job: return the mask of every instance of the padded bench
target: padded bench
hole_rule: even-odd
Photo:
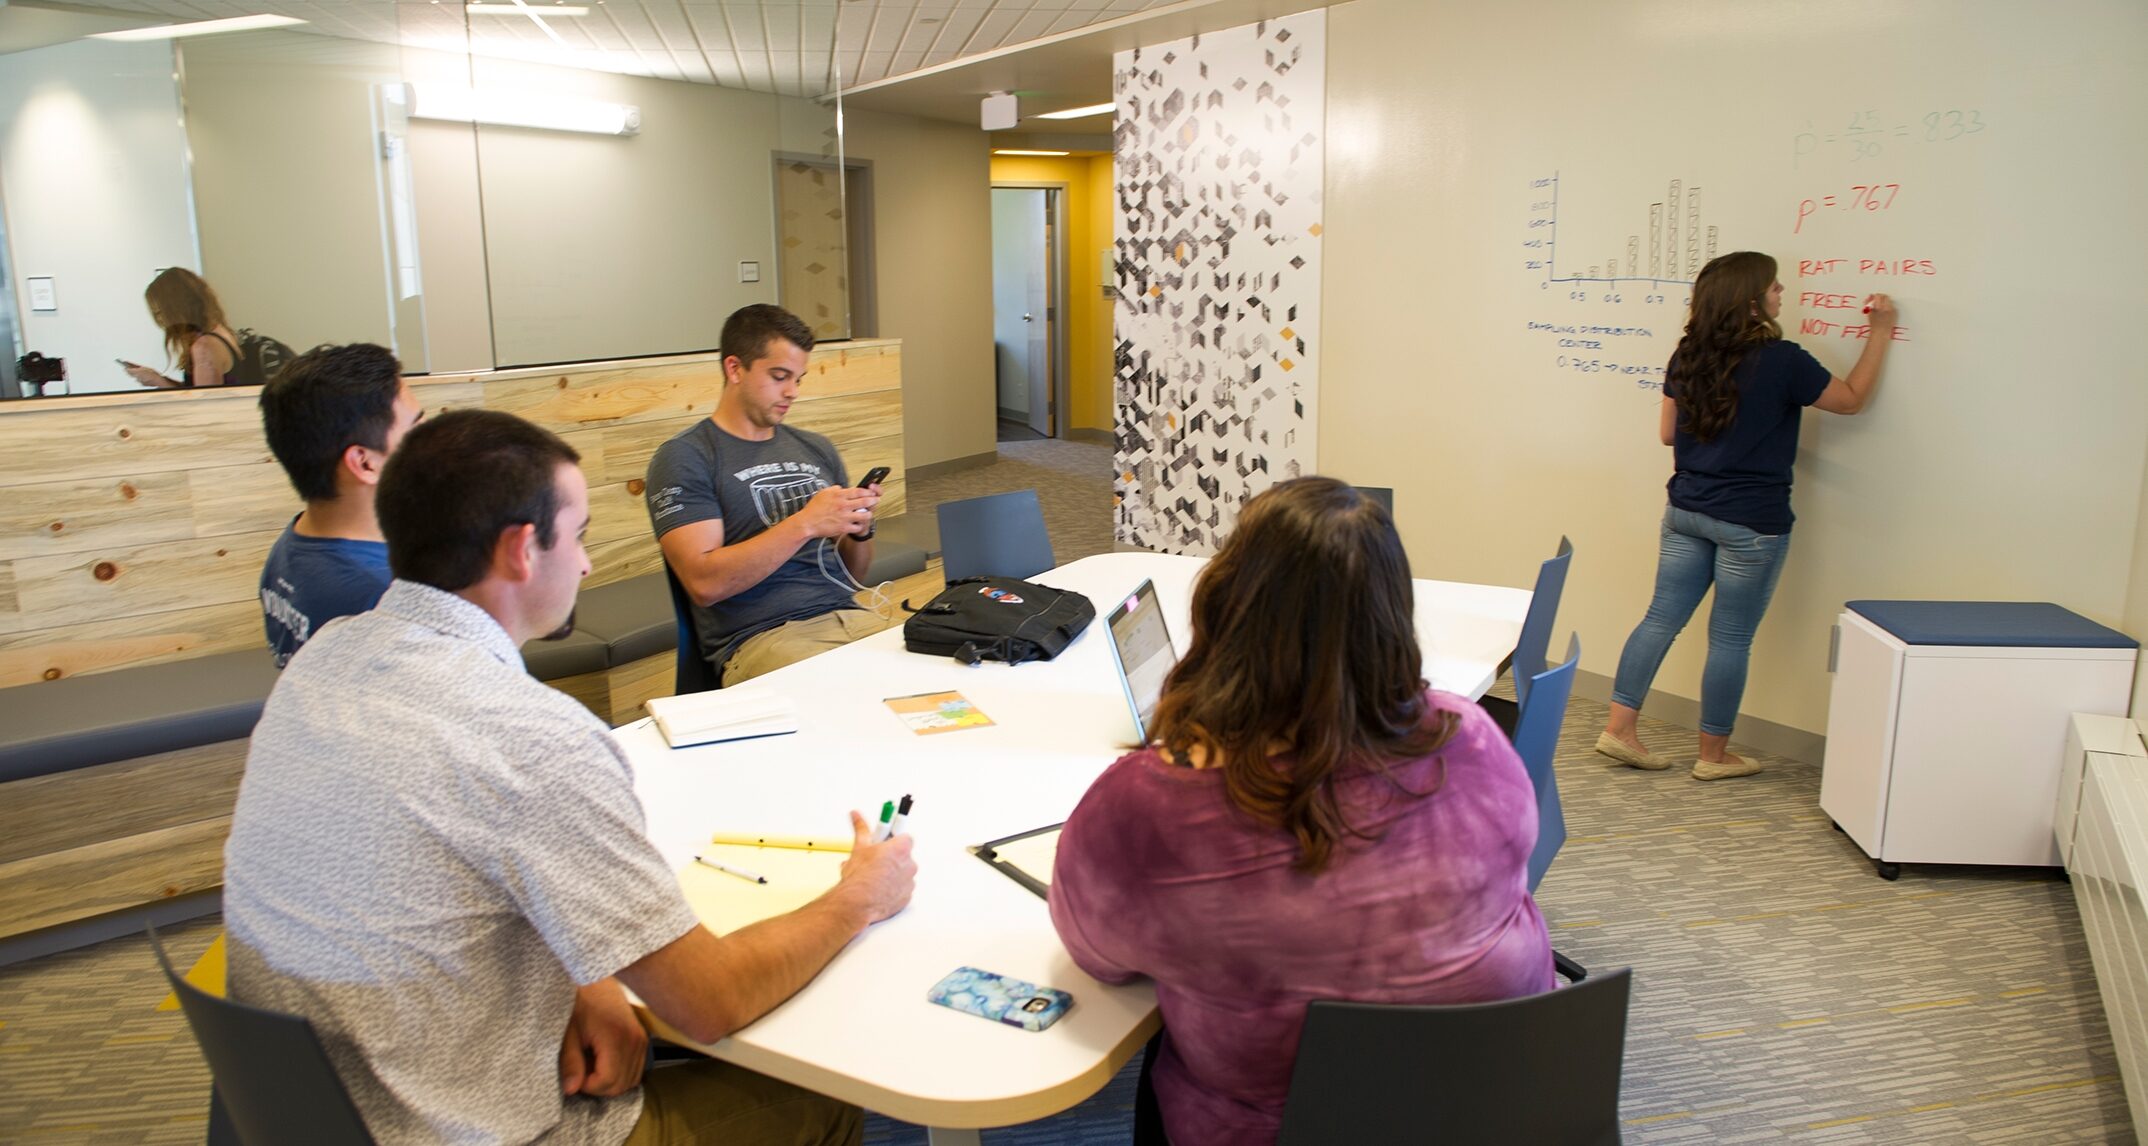
[[[222,854],[252,729],[279,674],[266,649],[252,649],[0,689],[0,939],[215,888],[221,884]],[[662,572],[586,590],[579,598],[576,632],[561,641],[529,641],[521,651],[531,675],[568,693],[614,724],[633,718],[648,697],[671,693],[677,630]],[[888,540],[877,547],[869,585],[914,574],[927,567],[923,550]]]
[[[614,725],[636,718],[647,698],[671,694],[677,646],[677,621],[662,571],[583,590],[577,598],[575,634],[561,642],[531,642],[522,648],[533,675],[569,693]],[[872,586],[921,573],[927,566],[927,554],[920,548],[890,539],[881,539],[863,582]]]

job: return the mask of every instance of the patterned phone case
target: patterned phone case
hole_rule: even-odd
[[[930,1002],[1028,1031],[1041,1031],[1055,1023],[1072,1006],[1073,998],[1069,993],[970,967],[962,967],[946,976],[927,993]]]

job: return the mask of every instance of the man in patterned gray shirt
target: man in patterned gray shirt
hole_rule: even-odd
[[[233,998],[310,1018],[376,1140],[455,1143],[858,1142],[862,1123],[857,1109],[712,1059],[642,1075],[646,1039],[620,988],[631,987],[656,1014],[697,1040],[710,1043],[757,1018],[805,985],[854,936],[907,904],[915,874],[906,836],[873,845],[864,819],[853,812],[856,846],[837,886],[805,908],[720,937],[701,927],[647,836],[626,757],[598,718],[525,672],[518,646],[567,625],[587,560],[588,493],[575,452],[556,436],[504,413],[461,410],[414,429],[385,468],[377,505],[395,579],[375,610],[328,624],[291,659],[256,728],[226,854],[225,906]]]

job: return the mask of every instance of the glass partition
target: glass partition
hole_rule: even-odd
[[[142,298],[149,279],[166,266],[196,270],[214,287],[232,328],[256,331],[301,350],[320,343],[370,341],[392,346],[412,374],[709,351],[729,311],[751,302],[782,302],[830,340],[870,331],[850,264],[870,215],[857,207],[870,172],[844,166],[834,56],[835,5],[787,0],[756,4],[574,5],[584,16],[471,13],[465,5],[397,2],[392,23],[336,25],[372,40],[329,35],[318,25],[137,42],[81,39],[0,55],[0,352],[0,396],[25,350],[65,359],[69,378],[46,392],[140,391],[121,361],[179,373]]]

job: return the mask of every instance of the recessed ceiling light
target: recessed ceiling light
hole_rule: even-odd
[[[199,35],[258,29],[307,23],[304,19],[275,15],[255,15],[218,19],[94,34],[93,38],[118,41],[140,41],[177,38]]]
[[[533,4],[527,8],[513,3],[490,3],[472,2],[465,5],[466,13],[473,15],[498,15],[507,16],[522,15],[532,12],[540,16],[556,16],[575,17],[586,16],[590,9],[585,5],[571,5]]]
[[[1058,150],[997,149],[993,149],[992,154],[1010,156],[1062,157],[1070,155],[1070,151]]]
[[[1108,102],[1099,104],[1069,109],[1048,113],[1041,113],[1031,118],[1059,120],[1081,118],[1113,111],[1116,105]]]

